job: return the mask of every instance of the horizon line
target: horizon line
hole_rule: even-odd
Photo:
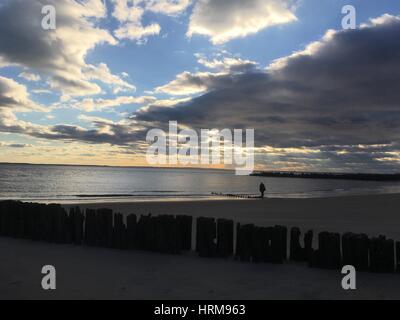
[[[18,162],[1,162],[0,160],[0,165],[19,165],[42,166],[59,166],[82,167],[97,167],[120,168],[127,168],[150,169],[192,169],[203,170],[226,171],[235,171],[235,169],[217,168],[192,167],[165,167],[147,166],[141,165],[143,166],[138,166],[130,165],[132,166],[116,165],[111,165],[89,164],[65,164],[59,163],[61,164],[47,163],[40,163]]]

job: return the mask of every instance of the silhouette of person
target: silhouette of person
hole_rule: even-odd
[[[259,187],[259,190],[261,194],[261,198],[263,199],[264,198],[264,194],[266,190],[266,188],[264,184],[262,182]]]

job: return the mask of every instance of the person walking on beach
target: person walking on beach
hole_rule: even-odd
[[[262,182],[259,187],[259,189],[261,194],[261,198],[264,199],[264,194],[266,190],[266,188],[264,184]]]

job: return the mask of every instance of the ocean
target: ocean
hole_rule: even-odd
[[[258,187],[262,181],[267,187],[266,196],[273,198],[294,198],[325,197],[343,195],[355,195],[385,193],[400,193],[400,182],[388,182],[308,179],[286,178],[268,178],[244,176],[236,176],[234,171],[191,169],[124,168],[118,167],[103,167],[50,165],[0,164],[0,200],[8,199],[25,201],[70,203],[107,201],[112,202],[133,201],[211,199],[221,199],[225,197],[216,194],[258,194]]]

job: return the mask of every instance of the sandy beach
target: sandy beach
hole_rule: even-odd
[[[2,259],[0,266],[0,299],[21,298],[65,299],[69,298],[84,299],[281,299],[391,299],[400,298],[400,276],[395,274],[380,274],[358,273],[356,291],[347,292],[340,288],[341,274],[337,271],[310,269],[304,264],[287,262],[283,265],[260,264],[256,265],[237,262],[232,259],[202,259],[191,253],[181,256],[173,256],[135,251],[124,251],[50,244],[2,238],[0,244]],[[382,234],[400,241],[399,221],[400,194],[334,198],[200,201],[127,203],[107,203],[85,204],[80,207],[113,208],[116,212],[142,214],[187,214],[195,216],[224,217],[240,222],[266,226],[277,224],[301,227],[304,232],[311,228],[315,231],[363,232],[372,236]],[[53,264],[57,270],[57,291],[47,293],[41,289],[41,267],[47,264]]]

